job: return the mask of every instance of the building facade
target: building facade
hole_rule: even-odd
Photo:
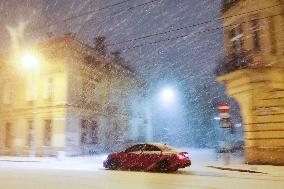
[[[267,164],[284,165],[284,65],[284,9],[283,0],[223,0],[222,18],[224,26],[224,40],[225,58],[220,63],[217,69],[218,76],[217,80],[226,85],[228,95],[232,97],[239,103],[243,119],[245,143],[246,162],[252,164]]]
[[[69,155],[75,155],[86,154],[116,150],[128,140],[138,140],[139,136],[135,132],[144,133],[143,140],[150,140],[150,115],[144,95],[145,87],[143,83],[135,77],[133,72],[115,61],[113,57],[107,56],[104,44],[105,39],[101,37],[96,39],[96,47],[92,48],[76,40],[74,35],[68,35],[61,37],[51,37],[29,49],[38,61],[33,65],[33,56],[11,52],[2,55],[0,69],[1,78],[0,83],[1,92],[0,113],[0,154],[7,155],[53,156],[62,151]],[[25,55],[29,65],[24,65],[19,62]]]

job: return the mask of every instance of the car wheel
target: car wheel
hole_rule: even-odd
[[[118,167],[118,160],[114,158],[113,158],[109,160],[108,163],[108,168],[111,170],[116,170]]]
[[[170,169],[170,162],[167,160],[162,160],[158,162],[156,168],[157,171],[162,172],[168,172]]]

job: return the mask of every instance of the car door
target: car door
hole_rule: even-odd
[[[123,167],[124,169],[139,170],[141,166],[141,157],[142,149],[144,148],[144,144],[137,144],[125,150],[125,152],[123,154],[122,161]]]
[[[148,144],[146,144],[142,152],[142,154],[140,158],[142,160],[140,160],[143,164],[143,169],[145,170],[149,170],[154,167],[156,163],[160,160],[162,156],[162,152],[160,148],[154,145]]]

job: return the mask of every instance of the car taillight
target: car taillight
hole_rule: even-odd
[[[183,153],[185,152],[177,154],[177,157],[182,160],[183,159],[189,159],[189,157],[188,153]]]
[[[177,154],[177,157],[182,160],[182,159],[186,159],[186,157],[182,154]]]

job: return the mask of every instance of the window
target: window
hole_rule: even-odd
[[[93,144],[97,144],[98,142],[98,129],[97,124],[94,120],[91,124],[90,133],[90,142]]]
[[[81,121],[81,145],[88,144],[97,144],[98,142],[98,128],[97,123],[96,121],[82,120]]]
[[[142,151],[142,150],[144,146],[144,144],[139,144],[135,145],[131,147],[130,147],[124,151],[127,153],[132,152]]]
[[[160,151],[162,150],[157,147],[158,146],[150,145],[149,145],[147,144],[144,149],[144,151]]]
[[[27,77],[26,90],[26,100],[30,102],[34,101],[36,97],[36,83],[35,83],[33,74],[31,74]]]
[[[270,32],[269,30],[270,35],[271,51],[272,54],[275,54],[277,51],[276,33],[276,25],[274,17],[269,17],[269,28]]]
[[[52,121],[50,120],[45,120],[44,127],[44,146],[51,146],[52,132]]]
[[[238,25],[238,26],[232,29],[230,35],[231,40],[232,44],[232,50],[237,51],[241,51],[243,47],[243,38],[242,40],[243,36],[241,26],[242,25]]]
[[[252,20],[250,24],[251,24],[252,33],[253,45],[253,50],[258,51],[260,50],[260,41],[259,28],[259,24],[258,20]]]
[[[50,100],[52,100],[54,96],[54,78],[50,76],[47,76],[45,86],[45,93],[44,98]]]
[[[123,140],[123,131],[121,127],[116,123],[113,123],[112,136],[113,140],[117,142],[119,142]]]
[[[11,125],[8,121],[5,125],[5,147],[10,148],[12,144],[12,134]]]
[[[87,144],[87,133],[88,135],[87,130],[87,120],[81,120],[81,137],[80,141],[82,145],[85,144]]]
[[[29,122],[28,120],[27,135],[27,146],[30,146],[31,147],[33,143],[33,122],[31,119]]]
[[[82,86],[80,93],[81,91],[80,96],[80,102],[82,105],[86,105],[88,101],[87,102],[88,98],[87,98],[89,94],[91,89],[90,88],[89,81],[85,79],[82,80],[82,84],[81,88]]]

